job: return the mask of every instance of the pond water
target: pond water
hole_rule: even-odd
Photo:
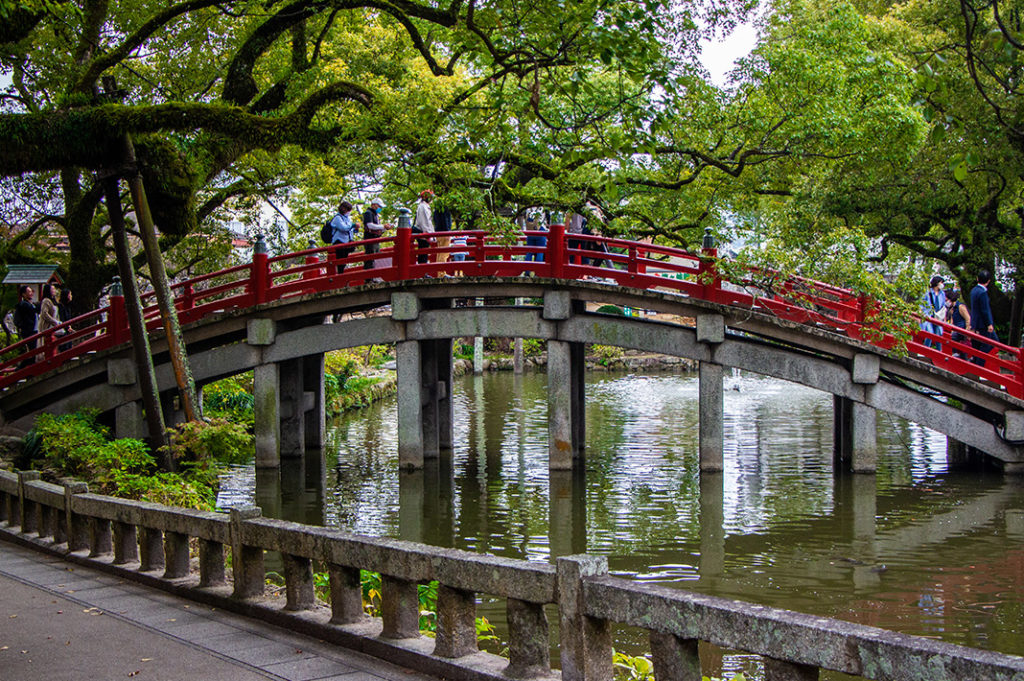
[[[285,462],[280,474],[238,469],[225,479],[219,504],[257,503],[267,515],[370,535],[400,538],[537,561],[582,552],[607,555],[612,573],[629,578],[791,609],[1013,654],[1024,654],[1024,483],[995,473],[960,473],[947,470],[945,436],[885,414],[878,414],[879,468],[876,476],[832,474],[832,398],[828,394],[776,380],[746,375],[727,376],[725,400],[725,473],[700,477],[697,464],[697,376],[588,374],[586,386],[587,450],[585,474],[549,473],[547,465],[546,374],[494,373],[455,381],[455,446],[452,458],[415,473],[400,473],[397,466],[396,404],[392,399],[342,417],[332,425],[325,454]],[[757,661],[750,657],[702,650],[706,673],[742,669],[757,678]],[[644,645],[632,632],[617,632],[616,648],[642,652]],[[500,606],[481,608],[492,620],[503,620]]]

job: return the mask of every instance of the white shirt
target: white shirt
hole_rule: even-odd
[[[430,207],[429,202],[420,200],[417,207],[414,225],[418,231],[426,233],[431,233],[435,232],[432,217],[432,211]]]

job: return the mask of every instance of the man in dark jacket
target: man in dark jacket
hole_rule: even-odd
[[[15,306],[13,313],[13,319],[20,338],[24,339],[36,333],[38,313],[38,308],[33,301],[34,292],[31,286],[24,284],[18,288],[20,299]],[[32,363],[35,358],[28,358],[18,366],[23,367]],[[36,347],[34,341],[27,346],[26,351],[30,351]]]
[[[995,332],[987,288],[991,280],[991,273],[983,268],[978,274],[976,286],[971,290],[970,297],[971,330],[978,334],[999,341]],[[982,354],[988,354],[994,346],[972,338],[972,346]],[[985,359],[981,357],[975,357],[970,361],[981,366],[985,366]]]

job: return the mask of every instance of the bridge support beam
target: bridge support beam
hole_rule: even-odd
[[[279,449],[281,457],[292,457],[303,456],[305,449],[305,425],[304,374],[303,370],[304,358],[299,357],[278,363],[278,370],[281,406],[279,431],[281,437]]]
[[[861,403],[839,396],[834,396],[833,432],[834,436],[834,464],[837,470],[846,470],[856,473],[875,473],[877,469],[877,413],[875,409]]]
[[[549,469],[554,470],[570,470],[582,462],[585,446],[584,378],[584,348],[582,343],[552,340],[548,342],[548,358],[547,362],[549,402]]]
[[[724,467],[724,392],[723,388],[724,372],[722,365],[702,360],[699,364],[699,467],[701,472],[721,472]]]
[[[130,438],[145,439],[147,432],[142,406],[139,402],[129,402],[115,408],[115,439]]]
[[[325,392],[325,357],[324,352],[304,357],[302,367],[304,395],[311,395],[312,401],[304,415],[304,446],[309,449],[323,449],[326,433]]]
[[[418,341],[401,341],[396,344],[398,403],[399,466],[404,469],[423,467],[425,458],[437,458],[442,450],[450,450],[452,445],[453,404],[451,399],[452,387],[452,343],[450,338]],[[413,322],[418,319],[420,311],[425,308],[443,309],[452,307],[451,299],[424,301],[414,294],[405,292],[392,295],[392,318],[397,321]]]
[[[710,361],[700,361],[699,366],[699,467],[701,472],[721,472],[724,467],[724,366]],[[710,348],[712,359],[718,345],[725,341],[725,324],[723,316],[716,314],[703,314],[696,317],[696,341]]]
[[[280,448],[281,432],[280,409],[280,366],[277,362],[257,366],[254,371],[255,464],[257,468],[276,468],[280,466],[281,453]]]

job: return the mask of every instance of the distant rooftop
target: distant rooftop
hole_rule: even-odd
[[[55,277],[60,281],[60,276],[54,275],[59,265],[55,264],[7,264],[8,271],[2,282],[4,284],[35,284],[48,282]]]

